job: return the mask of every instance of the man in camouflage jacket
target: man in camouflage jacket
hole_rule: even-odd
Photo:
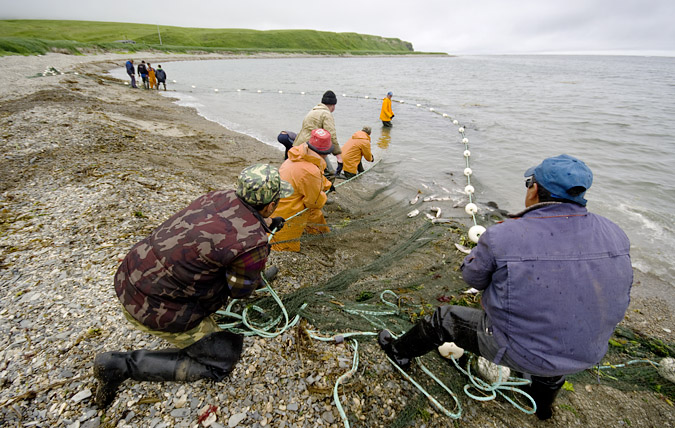
[[[261,164],[246,168],[239,176],[237,190],[214,191],[202,196],[164,222],[149,236],[135,245],[127,255],[115,275],[115,289],[127,320],[140,330],[165,339],[178,348],[160,351],[138,350],[127,352],[107,352],[96,356],[94,363],[94,373],[99,382],[96,397],[96,404],[103,409],[114,399],[118,387],[125,379],[164,381],[178,380],[189,381],[205,378],[221,380],[231,371],[241,355],[243,339],[240,335],[221,330],[211,316],[230,298],[245,298],[262,285],[261,273],[264,269],[269,252],[267,233],[284,225],[282,217],[269,219],[280,199],[293,193],[292,185],[280,179],[277,168]]]

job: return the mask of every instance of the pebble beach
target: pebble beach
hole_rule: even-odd
[[[93,404],[96,382],[91,373],[95,354],[111,350],[160,349],[169,346],[157,338],[137,331],[123,319],[113,287],[113,276],[126,252],[164,220],[202,194],[214,189],[232,188],[241,169],[255,163],[281,164],[282,151],[209,121],[153,91],[132,88],[104,74],[107,70],[122,66],[129,57],[119,54],[66,55],[53,53],[44,56],[0,58],[0,392],[0,426],[89,428],[106,427],[344,427],[332,393],[336,379],[351,370],[355,352],[349,342],[313,341],[304,334],[308,326],[304,321],[275,338],[246,337],[241,362],[224,382],[156,383],[125,381],[112,405],[104,411]],[[578,385],[573,393],[565,390],[556,404],[575,408],[575,413],[558,407],[553,419],[543,423],[501,402],[473,402],[463,396],[464,414],[456,426],[675,427],[675,407],[658,394],[641,391],[620,391],[604,385]],[[353,427],[389,427],[419,392],[388,363],[372,339],[359,343],[359,370],[345,380],[339,397]],[[279,277],[272,284],[279,295],[326,280],[356,260],[387,250],[386,239],[371,239],[361,253],[331,249],[326,256],[333,262],[308,270],[316,256],[308,252],[271,254],[270,263],[280,267]],[[635,330],[672,343],[675,324],[671,303],[653,291],[634,296],[625,324]],[[424,411],[408,426],[439,427],[452,425],[453,421],[422,400]],[[163,64],[184,59],[207,60],[223,56],[134,53],[133,58]],[[339,191],[328,210],[333,219],[349,216],[348,198],[341,202]],[[652,279],[638,274],[637,281],[648,282]]]

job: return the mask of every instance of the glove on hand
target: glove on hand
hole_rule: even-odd
[[[278,231],[282,229],[285,223],[285,219],[282,217],[273,217],[270,226],[271,231],[272,230],[276,229]]]

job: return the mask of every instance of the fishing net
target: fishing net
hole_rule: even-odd
[[[450,304],[480,307],[480,295],[465,293],[468,287],[461,278],[459,267],[465,254],[454,245],[471,246],[466,232],[472,223],[460,204],[449,202],[442,208],[444,223],[434,223],[424,214],[410,219],[407,215],[414,207],[425,213],[431,212],[429,203],[419,202],[413,206],[407,200],[393,199],[388,192],[389,186],[363,176],[363,181],[339,188],[336,203],[324,207],[332,232],[327,235],[302,235],[302,254],[286,253],[275,255],[286,261],[295,257],[311,271],[323,270],[324,274],[315,282],[303,282],[299,288],[282,293],[281,298],[290,318],[298,315],[309,323],[308,327],[324,336],[347,335],[352,332],[376,332],[385,327],[397,334],[407,331],[419,317],[432,313],[439,305]],[[620,367],[588,370],[570,377],[570,383],[607,385],[622,390],[644,390],[655,391],[672,400],[675,396],[675,386],[661,377],[654,366],[647,363],[636,363]],[[612,338],[609,352],[605,359],[608,365],[618,365],[633,360],[647,360],[656,362],[665,357],[674,356],[673,346],[652,338],[640,336],[621,326]],[[468,380],[449,361],[434,353],[429,353],[421,359],[432,373],[464,401],[469,401],[462,391]],[[404,427],[429,418],[429,402],[422,393],[414,393],[389,426]],[[414,364],[410,375],[448,410],[456,409],[453,399]],[[245,303],[264,309],[251,315],[257,322],[264,323],[281,317],[279,305],[267,295]],[[486,227],[503,218],[501,211],[482,204],[477,220]],[[512,398],[525,408],[530,407],[527,401],[512,393]],[[374,335],[358,339],[375,343]],[[369,357],[382,360],[383,354]]]
[[[577,374],[568,378],[572,382],[578,382],[584,384],[600,383],[624,391],[633,391],[640,390],[657,392],[670,400],[675,402],[675,383],[667,380],[658,373],[658,364],[665,358],[675,358],[675,344],[637,333],[623,326],[618,326],[609,342],[609,349],[602,361],[602,365]]]
[[[431,313],[442,303],[480,307],[480,295],[469,293],[458,269],[467,250],[474,245],[470,238],[471,230],[487,227],[504,219],[505,213],[492,201],[474,201],[467,138],[461,138],[466,148],[464,166],[460,161],[445,183],[426,183],[403,198],[400,191],[411,186],[388,174],[396,165],[379,164],[349,183],[336,182],[339,191],[330,197],[336,201],[323,207],[331,232],[327,234],[303,234],[300,238],[301,253],[274,253],[270,259],[284,268],[275,285],[279,289],[283,305],[279,305],[278,298],[267,296],[234,304],[231,310],[240,311],[255,307],[248,313],[252,324],[271,326],[283,319],[303,319],[300,330],[310,336],[314,333],[343,340],[356,336],[373,344],[376,331],[386,328],[396,334],[407,331],[417,319]],[[640,336],[625,328],[620,328],[614,335],[606,358],[607,366],[570,376],[570,382],[607,385],[622,390],[646,390],[655,391],[672,400],[675,393],[674,386],[659,375],[654,365],[644,361],[658,362],[663,357],[673,356],[673,346],[652,338]],[[447,360],[432,352],[422,358],[424,366],[453,392],[449,394],[418,365],[414,365],[410,373],[421,388],[436,399],[449,413],[461,414],[461,405],[452,395],[462,395],[468,377]],[[410,397],[391,423],[391,427],[414,426],[430,417],[429,399],[424,393],[409,392]],[[520,395],[507,392],[496,399],[507,401],[524,411],[530,411],[532,405]],[[362,360],[373,362],[385,358],[378,348],[377,355],[366,355]],[[304,352],[311,353],[310,344]]]

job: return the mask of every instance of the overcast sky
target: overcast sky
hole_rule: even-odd
[[[189,27],[271,29],[311,29],[341,32],[353,32],[399,38],[412,43],[416,51],[432,51],[456,54],[574,53],[602,53],[664,55],[675,56],[675,0],[395,0],[385,1],[349,0],[288,0],[284,1],[218,0],[105,0],[0,0],[0,19],[62,19],[143,23]]]

